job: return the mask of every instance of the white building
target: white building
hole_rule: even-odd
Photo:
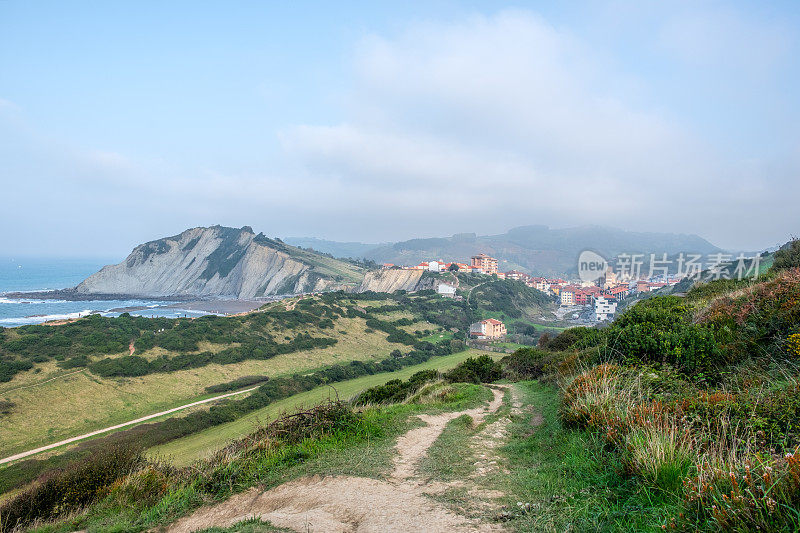
[[[440,283],[437,287],[437,293],[443,297],[454,298],[456,293],[456,286],[446,283]]]
[[[562,289],[559,294],[560,302],[562,306],[569,306],[574,305],[575,301],[575,294],[573,290],[569,289]]]
[[[612,320],[616,312],[617,302],[612,299],[602,296],[595,299],[595,317],[597,321]]]
[[[428,270],[434,272],[440,272],[444,270],[445,266],[446,265],[442,262],[438,261],[432,261],[428,262]]]
[[[506,335],[507,331],[505,325],[500,321],[496,319],[490,318],[470,325],[470,336],[480,339],[497,339]]]

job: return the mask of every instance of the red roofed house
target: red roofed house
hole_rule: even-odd
[[[502,322],[496,319],[490,318],[475,323],[470,326],[470,336],[480,339],[495,339],[500,338],[506,335],[506,327]]]
[[[630,289],[627,285],[618,285],[613,287],[606,292],[618,299],[624,299],[627,295]]]
[[[593,296],[592,292],[586,290],[582,288],[574,290],[573,303],[576,305],[586,305],[592,302]],[[564,294],[564,291],[561,292]]]
[[[513,270],[506,273],[506,279],[508,279],[526,282],[531,277],[527,274],[519,271]]]

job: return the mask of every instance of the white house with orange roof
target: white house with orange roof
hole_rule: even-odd
[[[479,339],[497,339],[506,335],[506,326],[499,320],[492,318],[488,319],[485,319],[470,325],[470,336]]]

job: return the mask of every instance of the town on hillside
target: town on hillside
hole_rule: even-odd
[[[620,302],[631,295],[653,291],[680,282],[680,277],[666,274],[639,279],[621,280],[610,266],[602,277],[593,282],[555,278],[536,277],[516,270],[501,273],[498,268],[499,260],[484,253],[471,256],[470,264],[437,260],[427,261],[411,266],[396,265],[384,262],[383,268],[388,269],[393,268],[439,272],[477,273],[520,282],[556,298],[561,308],[557,314],[560,318],[569,315],[574,318],[585,317],[586,321],[599,322],[613,320]],[[505,325],[490,323],[491,319],[474,324],[470,332],[473,337],[492,339],[505,335]],[[455,286],[447,283],[440,283],[436,292],[445,297],[457,298]]]

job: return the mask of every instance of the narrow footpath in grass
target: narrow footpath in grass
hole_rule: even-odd
[[[248,434],[256,427],[274,419],[283,413],[294,411],[304,406],[311,406],[330,399],[348,399],[368,388],[383,384],[392,379],[406,379],[415,373],[424,370],[434,369],[444,372],[456,366],[468,358],[488,354],[479,350],[467,350],[459,353],[432,358],[427,362],[407,367],[401,370],[370,375],[319,387],[275,402],[229,423],[222,424],[150,449],[147,454],[152,457],[161,457],[178,466],[185,466],[197,459],[208,456],[231,440]],[[505,354],[489,353],[494,358],[498,358]]]
[[[502,525],[462,515],[429,497],[431,480],[419,472],[419,464],[450,421],[464,417],[470,418],[477,426],[488,416],[497,411],[503,403],[504,389],[494,388],[490,403],[472,409],[416,416],[425,424],[406,432],[397,439],[392,472],[384,479],[350,476],[302,477],[265,491],[256,487],[220,503],[202,508],[172,525],[167,531],[174,533],[187,533],[210,527],[229,527],[246,520],[263,520],[272,525],[298,531],[352,532],[357,531],[410,531],[418,529],[433,533],[451,533],[481,531],[503,531]]]

